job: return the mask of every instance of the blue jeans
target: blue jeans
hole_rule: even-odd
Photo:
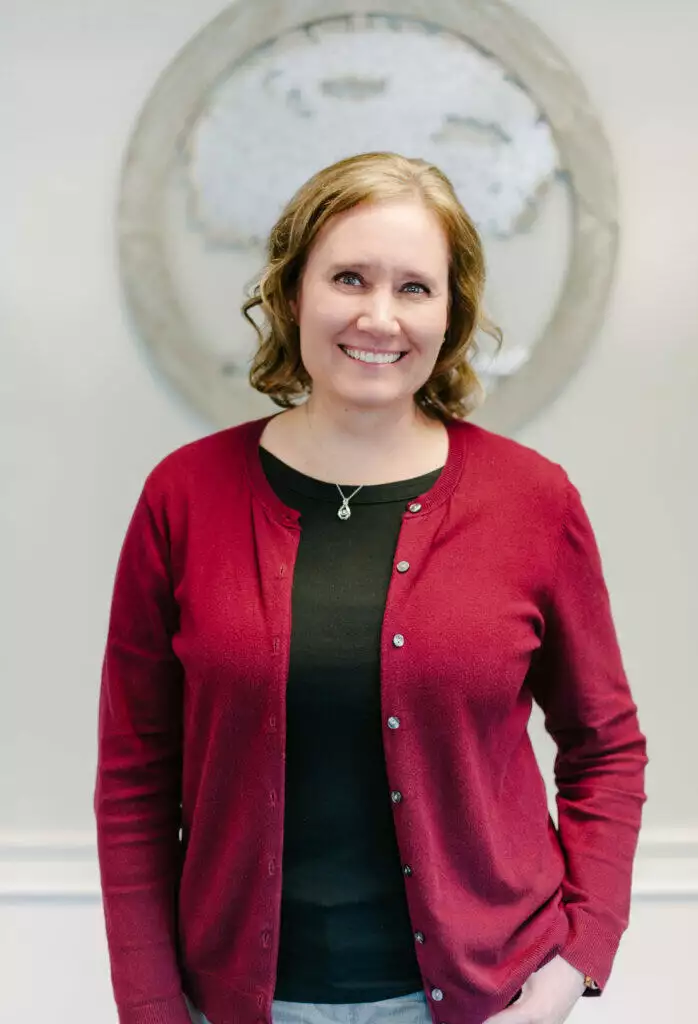
[[[274,1000],[272,1004],[272,1024],[390,1024],[431,1024],[432,1018],[424,991],[420,990],[414,993],[385,1000],[365,1003],[335,1004],[303,1003]],[[213,1024],[199,1011],[186,999],[193,1024]]]

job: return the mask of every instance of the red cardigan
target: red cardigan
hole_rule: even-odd
[[[558,954],[604,987],[629,914],[631,873],[641,819],[646,747],[622,664],[596,542],[577,491],[560,467],[530,449],[467,422],[449,424],[449,459],[433,488],[405,510],[394,562],[409,561],[410,572],[395,572],[389,588],[381,638],[383,737],[389,785],[405,797],[393,810],[411,923],[422,939],[416,951],[434,1024],[478,1024],[504,1007],[533,971]],[[215,1024],[270,1024],[279,931],[284,806],[285,686],[289,655],[291,590],[301,527],[299,514],[278,500],[261,467],[257,445],[267,417],[206,436],[170,454],[149,473],[128,528],[117,568],[102,676],[95,806],[104,908],[114,990],[121,1024],[190,1024],[183,993]],[[557,749],[558,828],[549,817],[545,788],[526,730],[533,699],[542,707]]]

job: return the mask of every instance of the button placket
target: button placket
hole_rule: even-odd
[[[396,716],[390,716],[387,720],[388,729],[395,730],[400,728],[400,719]],[[402,793],[398,790],[393,790],[390,795],[393,805],[401,804],[403,799]],[[404,647],[405,639],[402,634],[395,634],[393,638],[393,643],[395,647]],[[413,868],[408,864],[404,864],[402,869],[404,877],[408,878],[413,876]],[[405,561],[400,561],[396,567],[399,572],[405,572],[409,570],[410,566],[409,562]],[[425,934],[419,930],[414,932],[414,938],[417,943],[422,944],[425,942]],[[443,994],[440,989],[432,989],[432,997],[437,1001],[443,998]],[[418,511],[421,505],[414,510]]]

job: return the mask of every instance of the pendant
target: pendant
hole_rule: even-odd
[[[348,520],[351,516],[351,511],[348,504],[345,499],[337,514],[341,520]]]

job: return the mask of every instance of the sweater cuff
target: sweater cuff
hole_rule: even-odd
[[[118,1016],[119,1024],[192,1024],[192,1020],[185,1002],[184,995],[180,993],[175,997],[137,1005],[118,1005]]]
[[[568,906],[567,910],[570,926],[568,939],[559,951],[559,955],[584,975],[589,975],[598,986],[597,990],[587,989],[584,994],[588,996],[599,995],[606,985],[610,976],[614,959],[620,942],[620,937],[609,932],[608,928],[604,927],[582,910]]]

